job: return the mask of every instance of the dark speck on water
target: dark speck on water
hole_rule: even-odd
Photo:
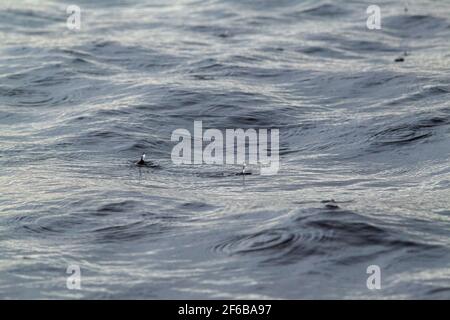
[[[419,299],[450,298],[450,51],[450,2],[446,0],[409,0],[407,13],[401,1],[381,1],[381,31],[366,28],[367,7],[377,1],[217,0],[74,1],[81,9],[81,30],[66,28],[67,11],[62,1],[40,1],[0,1],[0,297],[7,299],[116,298],[238,299],[381,298]],[[280,129],[280,170],[275,176],[260,175],[258,167],[252,165],[253,176],[237,178],[242,165],[175,165],[171,160],[171,133],[179,127],[192,132],[194,120],[201,120],[207,128]],[[67,266],[80,266],[83,290],[66,289]],[[367,290],[367,267],[375,264],[381,268],[382,290]],[[144,150],[148,157],[144,166],[135,166]]]

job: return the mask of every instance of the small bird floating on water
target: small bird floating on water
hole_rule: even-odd
[[[400,56],[398,57],[393,61],[398,62],[404,62],[405,60],[404,56],[405,57],[408,56],[408,52],[406,51],[404,51],[403,56]]]
[[[136,161],[136,165],[141,165],[139,166],[146,165],[145,159],[146,155],[144,152],[141,156],[140,160],[137,162]]]
[[[330,209],[337,209],[341,208],[337,205],[337,202],[333,199],[329,200],[324,200],[320,202],[325,203],[325,208]]]
[[[244,162],[243,164],[242,171],[236,175],[250,175],[253,173],[246,171],[247,164]]]

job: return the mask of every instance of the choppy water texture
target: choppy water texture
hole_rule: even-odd
[[[450,298],[450,141],[450,3],[446,1],[411,1],[405,14],[403,1],[377,1],[382,10],[382,31],[366,29],[366,8],[372,1],[255,1],[248,0],[218,1],[75,1],[82,9],[82,30],[77,32],[66,29],[66,3],[54,1],[2,1],[0,5],[0,298]],[[202,120],[206,128],[280,128],[281,168],[277,176],[250,175],[245,180],[233,174],[240,166],[175,166],[170,159],[172,131],[177,128],[193,129],[193,120]],[[67,266],[73,264],[81,266],[82,291],[66,289]],[[379,265],[382,273],[382,290],[367,290],[367,266]],[[136,168],[133,164],[144,151],[157,167]],[[393,61],[406,50],[408,54],[400,64]]]

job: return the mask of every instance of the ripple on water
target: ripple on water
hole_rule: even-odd
[[[254,253],[267,254],[289,252],[292,248],[302,247],[307,248],[309,244],[313,245],[315,243],[323,241],[327,239],[328,235],[323,232],[315,230],[302,230],[294,232],[286,228],[279,228],[275,229],[269,229],[250,234],[245,234],[232,237],[216,245],[212,248],[215,252],[229,255],[240,254],[249,254]],[[305,254],[308,254],[309,250],[305,250]]]
[[[389,125],[384,124],[380,130],[372,134],[369,139],[372,147],[387,146],[391,146],[393,147],[405,145],[424,140],[431,137],[436,134],[439,127],[448,125],[450,121],[448,117],[444,116],[438,116],[430,115],[425,118],[418,120],[414,120],[410,122],[400,123]]]
[[[257,254],[264,257],[264,263],[282,264],[293,263],[312,257],[319,259],[323,258],[328,261],[329,254],[333,253],[335,263],[349,265],[369,260],[383,252],[401,251],[406,249],[419,252],[433,247],[416,241],[405,234],[395,234],[389,228],[380,227],[377,221],[373,221],[350,211],[327,207],[323,209],[310,209],[307,214],[303,213],[288,222],[280,222],[283,226],[233,236],[213,246],[211,250],[219,254],[232,255],[253,255]],[[364,251],[359,250],[364,247]]]

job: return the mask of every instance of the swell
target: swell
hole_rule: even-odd
[[[367,218],[354,212],[342,209],[333,200],[332,204],[326,202],[324,209],[316,208],[303,209],[286,221],[279,221],[276,225],[269,228],[259,227],[261,230],[234,235],[212,246],[211,250],[219,254],[247,256],[250,258],[259,257],[261,263],[278,264],[293,264],[306,259],[322,259],[326,261],[332,253],[335,263],[347,265],[356,264],[372,259],[382,253],[395,252],[401,252],[407,247],[419,252],[435,247],[413,239],[408,235],[399,233],[391,226],[386,225],[381,221]],[[364,248],[363,252],[359,248]]]

